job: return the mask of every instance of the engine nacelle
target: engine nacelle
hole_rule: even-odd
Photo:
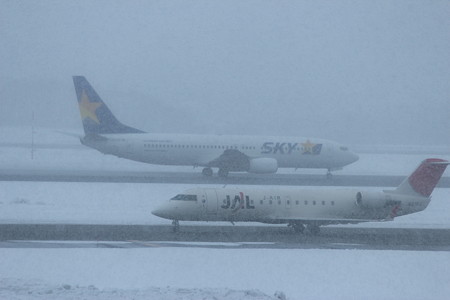
[[[278,166],[277,160],[272,158],[254,158],[249,161],[249,168],[248,172],[253,173],[257,173],[261,174],[266,173],[273,173],[277,172]]]
[[[375,192],[365,191],[363,192],[357,192],[356,195],[356,205],[361,207],[368,208],[381,208],[385,206],[387,202],[387,196],[385,193],[381,192]]]

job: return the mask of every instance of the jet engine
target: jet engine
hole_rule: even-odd
[[[385,193],[381,192],[374,192],[367,191],[363,192],[357,192],[356,195],[356,205],[361,207],[368,208],[381,208],[385,206],[387,201]]]
[[[257,173],[261,174],[266,173],[273,173],[277,172],[278,166],[277,160],[276,160],[272,158],[253,158],[255,159],[250,159],[248,172],[253,173]]]

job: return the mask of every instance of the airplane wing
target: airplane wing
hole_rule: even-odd
[[[220,169],[225,169],[229,171],[247,171],[250,166],[250,157],[236,149],[226,149],[224,153],[217,158],[207,163],[206,167],[216,167]]]

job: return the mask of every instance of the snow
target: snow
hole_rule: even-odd
[[[179,245],[172,247],[167,243],[153,243],[146,248],[0,248],[0,299],[263,299],[312,299],[447,299],[450,294],[449,252],[427,251],[328,250],[320,249],[239,249],[235,243],[216,243],[220,248],[210,248],[211,243],[197,244],[195,248]],[[0,223],[131,224],[167,224],[171,222],[151,215],[151,210],[174,195],[193,186],[184,184],[23,182],[22,182],[0,182]],[[151,166],[103,155],[95,151],[83,148],[71,137],[48,138],[49,132],[37,133],[35,139],[41,143],[31,160],[30,151],[25,144],[28,135],[6,134],[0,130],[3,145],[0,149],[0,168],[5,169],[41,170],[48,169],[84,170],[175,171],[192,172],[191,168]],[[408,155],[379,153],[360,154],[360,161],[339,172],[343,174],[375,174],[408,175],[424,157],[436,156],[432,152]],[[450,228],[450,189],[441,188],[434,190],[432,202],[425,211],[396,219],[392,222],[359,224],[350,226],[428,228]],[[437,157],[450,159],[448,153]],[[287,173],[293,170],[281,170]]]
[[[281,291],[290,299],[446,299],[450,293],[450,277],[447,263],[450,259],[450,252],[327,250],[219,249],[150,247],[131,249],[0,249],[0,299],[32,299],[40,297],[44,299],[69,299],[73,298],[96,299],[107,299],[267,299],[277,291]]]
[[[68,284],[58,285],[54,285],[46,284],[38,280],[26,281],[15,279],[0,279],[0,290],[7,285],[7,289],[3,293],[4,299],[46,299],[50,300],[55,299],[95,299],[99,300],[106,299],[110,300],[121,299],[154,299],[163,300],[182,299],[186,300],[193,299],[225,299],[229,300],[252,299],[259,300],[286,299],[282,297],[271,297],[257,290],[251,290],[239,291],[228,289],[195,289],[173,288],[169,287],[161,288],[130,289],[126,290],[114,289],[100,289],[92,285],[86,286],[73,286]],[[281,291],[276,295],[284,295]]]

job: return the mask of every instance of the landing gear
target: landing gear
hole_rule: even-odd
[[[221,168],[218,170],[218,176],[221,177],[227,177],[229,172],[227,169]]]
[[[303,233],[305,229],[305,226],[301,223],[289,223],[288,225],[290,228],[291,226],[294,231],[294,232],[299,233]]]
[[[333,176],[330,170],[328,170],[326,175],[326,179],[330,180],[334,177]]]
[[[317,225],[316,225],[311,224],[307,225],[307,230],[313,235],[318,235],[320,232],[320,227]]]
[[[179,222],[178,220],[173,220],[172,222],[173,228],[173,232],[179,232],[180,227]]]
[[[211,168],[207,167],[208,168],[204,168],[202,171],[202,173],[204,176],[211,177],[213,174],[213,170]]]
[[[301,223],[293,222],[288,224],[288,227],[291,227],[296,233],[308,233],[312,235],[317,235],[320,233],[320,229],[319,225],[312,224],[308,224],[305,228],[305,225]],[[306,232],[305,231],[306,228]]]

